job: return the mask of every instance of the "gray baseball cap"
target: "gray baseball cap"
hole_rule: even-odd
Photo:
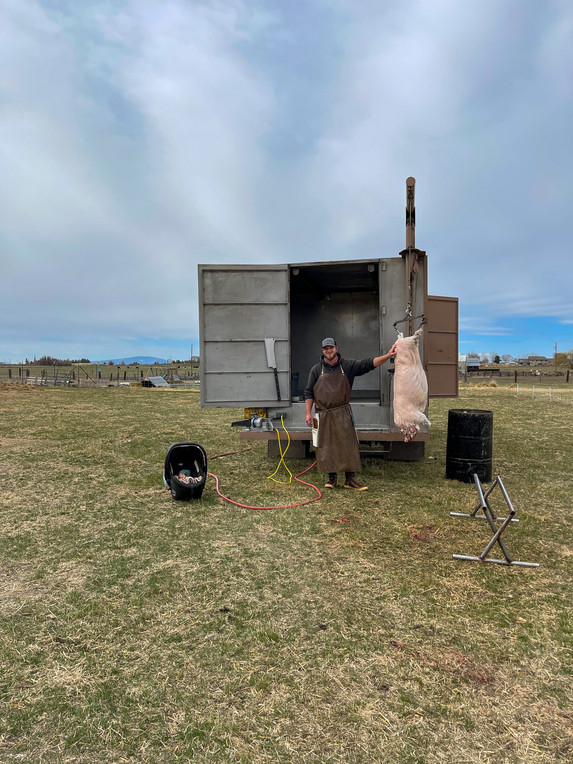
[[[322,347],[329,346],[337,346],[335,339],[331,337],[328,337],[322,340]]]

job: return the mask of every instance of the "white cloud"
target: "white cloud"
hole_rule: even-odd
[[[573,321],[570,248],[567,225],[573,160],[570,85],[573,78],[573,8],[563,0],[546,4],[492,0],[409,0],[399,5],[364,0],[282,5],[259,1],[103,0],[90,3],[5,0],[2,10],[0,160],[6,181],[0,190],[3,273],[0,295],[8,315],[16,315],[23,283],[37,314],[29,310],[12,332],[19,349],[35,339],[79,345],[152,335],[160,338],[197,336],[196,263],[201,262],[282,262],[396,255],[404,243],[405,178],[417,177],[417,244],[428,251],[430,292],[460,296],[462,332],[472,330],[471,316],[488,315],[487,332],[502,336],[511,316],[550,316],[565,326]]]
[[[158,196],[162,201],[167,218],[201,245],[244,254],[272,249],[252,203],[256,184],[260,182],[264,161],[260,148],[261,139],[269,128],[273,110],[273,96],[262,80],[244,64],[234,47],[245,34],[238,17],[243,9],[237,5],[208,7],[172,3],[165,6],[148,4],[140,14],[135,3],[125,64],[117,76],[118,85],[144,118],[147,135],[147,155],[153,164]]]
[[[11,45],[4,48],[7,102],[0,132],[4,170],[11,183],[3,184],[1,237],[9,244],[4,287],[14,297],[25,276],[26,293],[43,315],[28,330],[40,334],[47,313],[53,334],[65,332],[74,316],[74,330],[90,334],[94,325],[111,333],[118,324],[130,327],[129,332],[189,334],[196,317],[196,262],[231,256],[239,259],[271,257],[273,248],[252,202],[265,165],[260,142],[272,119],[274,98],[263,78],[244,63],[236,49],[251,24],[259,30],[265,24],[243,4],[127,3],[119,13],[114,5],[74,6],[51,15],[41,4],[27,0],[9,5],[4,32]]]
[[[63,237],[98,229],[112,221],[113,203],[106,187],[106,183],[92,163],[83,131],[86,126],[86,115],[73,54],[66,42],[64,33],[35,2],[10,3],[3,21],[6,45],[0,45],[0,65],[3,71],[2,89],[4,98],[3,117],[0,123],[0,149],[4,180],[0,192],[0,203],[3,209],[2,233],[14,241],[28,241],[31,245],[19,248],[18,255],[29,263],[41,258],[41,251],[30,242],[59,240]]]

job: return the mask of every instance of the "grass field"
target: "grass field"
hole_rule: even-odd
[[[313,498],[315,491],[299,484],[280,485],[266,478],[277,468],[263,444],[243,443],[229,423],[243,414],[233,410],[200,410],[198,392],[135,388],[67,389],[0,384],[1,525],[0,548],[0,762],[386,762],[390,763],[565,762],[573,760],[571,546],[573,393],[564,388],[560,399],[519,395],[505,387],[464,386],[459,399],[430,402],[431,438],[422,464],[364,460],[362,478],[371,487],[364,493],[337,490],[301,508],[265,511],[244,510],[221,500],[210,477],[200,503],[175,503],[162,484],[163,461],[170,443],[196,440],[208,450],[209,470],[219,476],[222,492],[242,503],[258,505],[290,504]],[[501,475],[521,522],[508,528],[503,538],[515,559],[541,563],[532,569],[455,561],[451,554],[479,554],[491,535],[484,521],[455,519],[448,512],[471,512],[477,500],[475,486],[444,479],[448,408],[482,408],[494,411],[494,474]],[[308,461],[288,461],[295,475],[310,466]],[[302,478],[321,486],[324,481],[313,469]]]
[[[54,379],[61,382],[66,378],[70,385],[87,386],[117,384],[122,381],[128,381],[134,384],[149,376],[165,376],[169,379],[176,374],[180,380],[185,381],[198,378],[200,373],[200,364],[196,361],[192,363],[188,361],[162,364],[121,364],[113,365],[90,363],[57,366],[51,365],[0,364],[0,382],[6,381],[21,382],[27,379],[47,378],[48,384],[53,384]],[[573,388],[573,371],[563,367],[544,367],[540,369],[541,377],[534,376],[534,370],[527,367],[503,365],[482,370],[481,375],[469,374],[466,381],[473,385],[492,380],[501,386],[510,386],[515,380],[515,373],[520,383],[559,387],[567,380]]]
[[[199,363],[188,363],[156,364],[133,364],[129,365],[123,364],[112,365],[92,363],[87,363],[68,365],[18,365],[0,364],[0,381],[24,382],[28,379],[39,379],[47,377],[49,384],[53,384],[54,378],[60,382],[67,380],[70,385],[88,386],[114,384],[124,381],[136,383],[148,376],[165,376],[169,379],[172,375],[176,375],[182,380],[188,380],[199,376]]]

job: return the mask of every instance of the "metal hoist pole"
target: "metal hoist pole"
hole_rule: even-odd
[[[414,331],[413,327],[412,318],[415,314],[415,275],[417,272],[417,258],[415,242],[415,177],[408,177],[406,181],[406,248],[408,252],[405,259],[406,293],[407,314],[408,318],[407,325],[407,335],[411,335]]]
[[[410,250],[415,249],[415,178],[409,177],[406,181],[406,249]]]

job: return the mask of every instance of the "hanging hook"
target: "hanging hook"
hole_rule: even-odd
[[[411,315],[411,311],[408,307],[406,314],[404,318],[393,323],[393,327],[397,330],[397,325],[412,320],[421,319],[420,324],[418,328],[421,328],[427,321],[427,320],[424,314],[421,314],[414,316]]]

